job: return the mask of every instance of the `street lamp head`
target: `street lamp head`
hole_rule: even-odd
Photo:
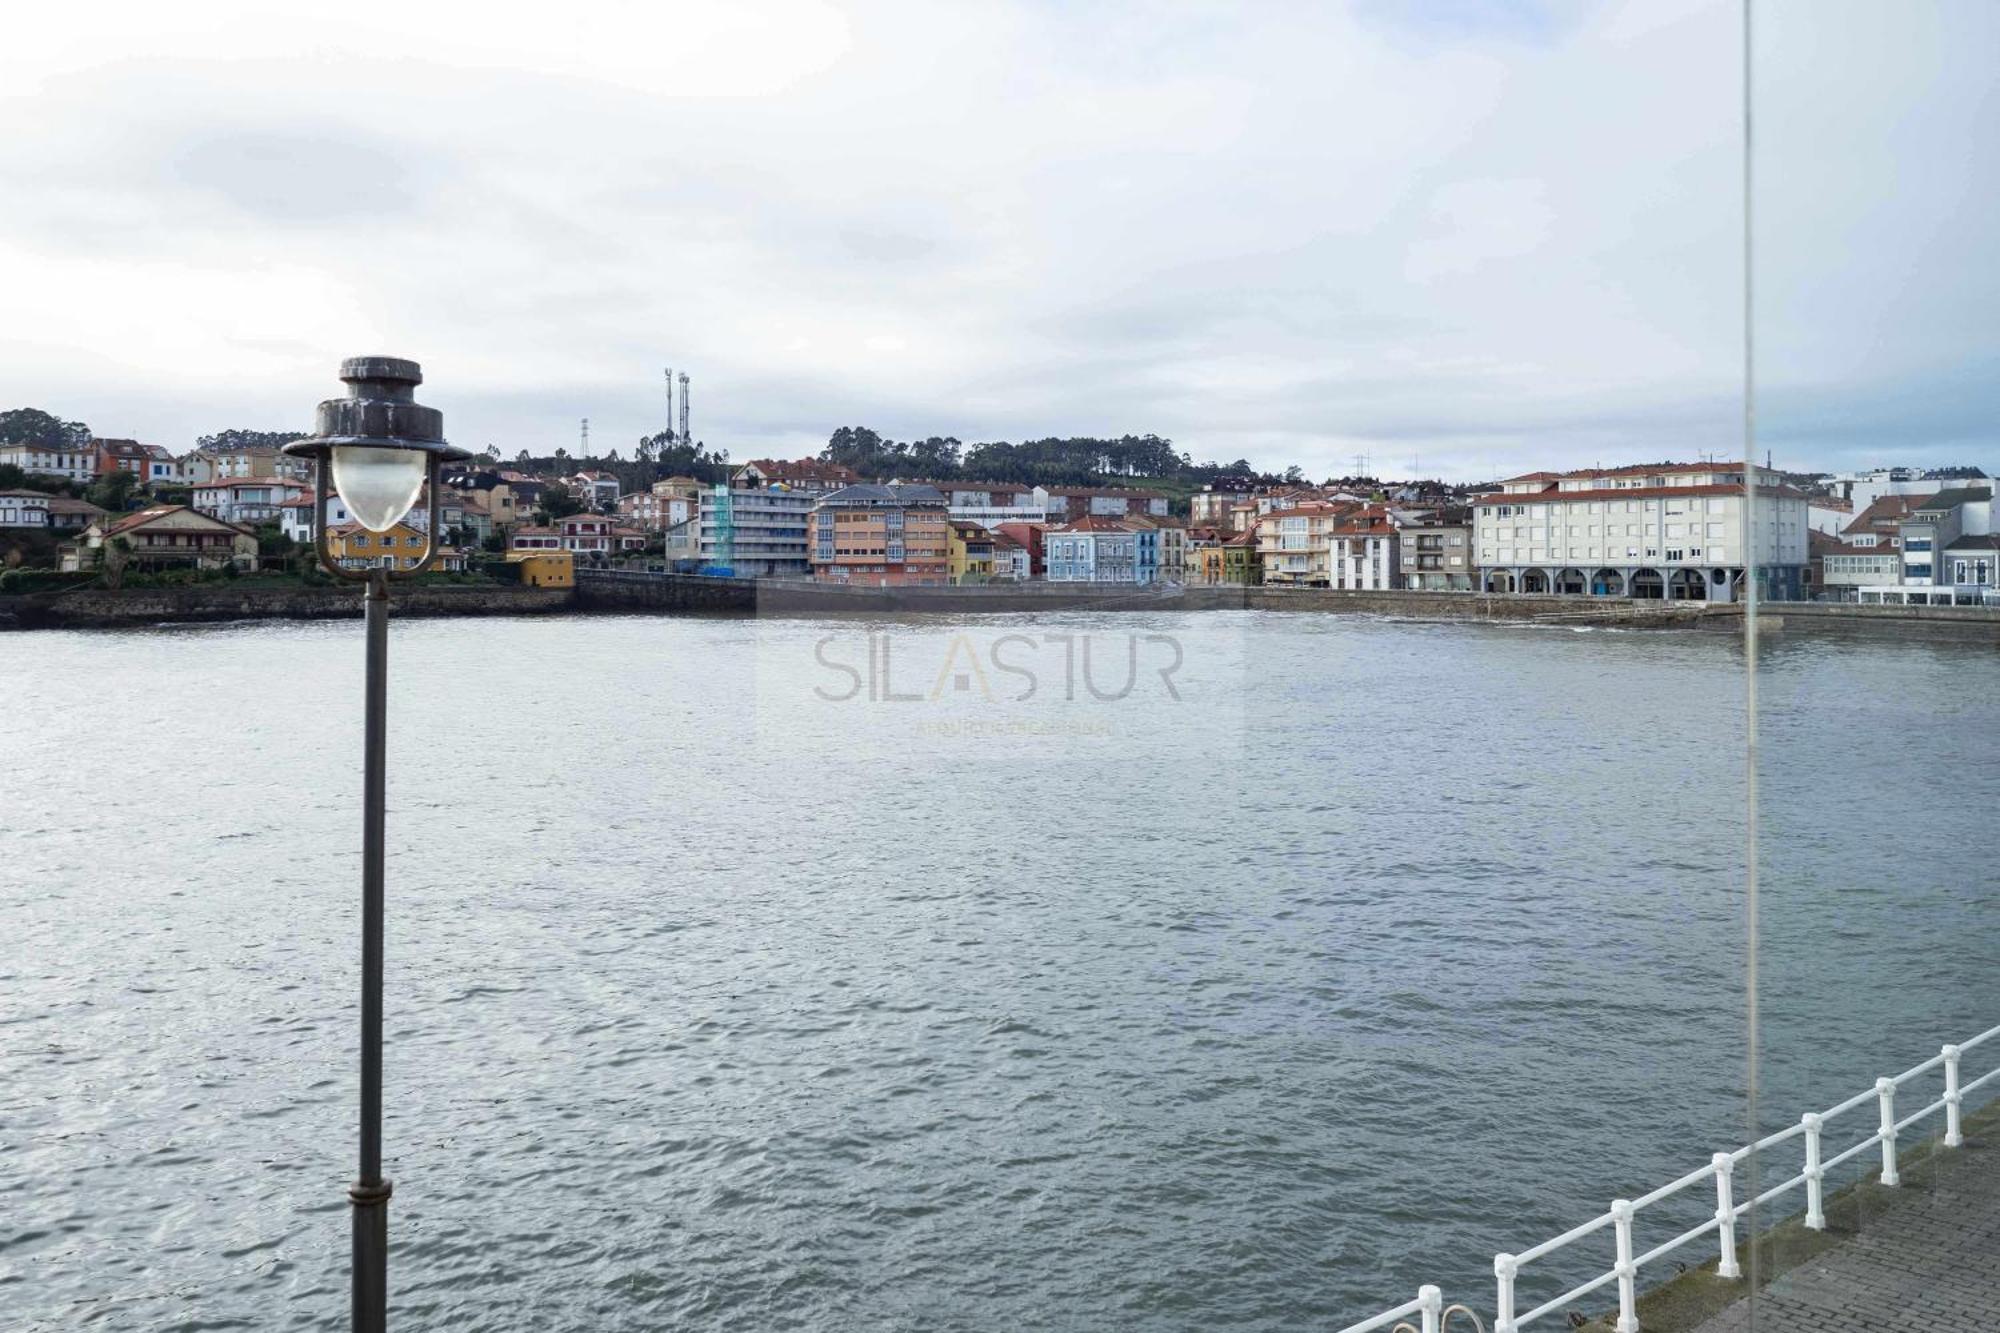
[[[423,377],[417,362],[387,356],[364,356],[344,360],[339,377],[350,386],[347,397],[322,401],[317,408],[315,435],[284,446],[288,455],[312,458],[321,469],[330,469],[333,486],[358,524],[372,532],[391,529],[407,513],[437,463],[467,458],[468,451],[451,446],[443,438],[441,411],[417,404],[412,393]]]

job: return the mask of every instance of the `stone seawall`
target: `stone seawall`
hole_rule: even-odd
[[[882,587],[585,570],[578,573],[578,608],[591,611],[865,615],[1014,613],[1040,611],[1189,611],[1242,609],[1366,613],[1432,620],[1534,620],[1580,624],[1689,624],[1706,610],[1700,604],[1405,591],[1359,592],[1238,586],[1147,588],[1062,584],[999,584],[953,587]]]
[[[220,582],[179,587],[112,591],[92,588],[56,594],[0,597],[0,628],[102,628],[257,619],[317,619],[358,618],[363,614],[361,590],[357,585],[271,586]],[[391,588],[391,609],[396,617],[542,614],[571,610],[572,591],[561,589],[438,584]]]
[[[2000,609],[1977,607],[1870,605],[1835,602],[1761,603],[1758,614],[1760,636],[1806,634],[1878,638],[1914,638],[1926,641],[1957,641],[2000,645]],[[1713,621],[1711,627],[1741,632],[1741,607],[1717,608],[1728,614]]]

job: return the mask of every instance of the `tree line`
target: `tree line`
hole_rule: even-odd
[[[911,441],[893,441],[866,427],[843,427],[835,430],[819,456],[822,461],[843,465],[874,481],[896,477],[933,480],[977,479],[1031,485],[1089,485],[1141,478],[1199,485],[1230,477],[1259,482],[1277,480],[1259,473],[1245,460],[1197,463],[1188,453],[1175,451],[1171,440],[1151,434],[1116,437],[1050,437],[1020,442],[979,442],[968,446],[955,437],[932,437]]]

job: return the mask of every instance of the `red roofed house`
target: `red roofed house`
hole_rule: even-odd
[[[131,547],[130,566],[144,570],[181,566],[216,568],[233,563],[240,568],[255,568],[258,552],[257,538],[250,529],[215,518],[184,505],[168,505],[122,515],[108,515],[88,525],[77,538],[61,547],[61,566],[65,571],[95,568],[105,544],[122,538]]]

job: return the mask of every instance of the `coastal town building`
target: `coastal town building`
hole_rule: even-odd
[[[570,588],[575,587],[574,558],[571,553],[562,551],[517,550],[506,553],[505,562],[516,581],[525,586],[537,587]]]
[[[1189,520],[1193,526],[1229,527],[1231,506],[1244,502],[1255,486],[1246,480],[1234,486],[1227,483],[1209,483],[1189,497]]]
[[[89,482],[97,477],[97,453],[91,446],[55,447],[24,443],[0,443],[0,465],[12,465],[27,473],[77,482]]]
[[[1950,567],[1941,565],[1937,555],[1965,536],[1992,532],[1991,512],[1992,490],[1990,486],[1947,488],[1916,503],[1898,525],[1904,565],[1899,583],[1908,586],[1946,586],[1950,580]]]
[[[0,528],[25,528],[45,531],[50,526],[48,508],[49,495],[43,492],[24,489],[0,489]]]
[[[1028,582],[1032,577],[1032,557],[1024,544],[1004,531],[996,529],[991,531],[993,572],[992,576],[995,580],[1013,582]]]
[[[85,528],[92,522],[106,516],[106,511],[86,501],[29,489],[0,490],[0,527],[49,532],[69,532]]]
[[[1331,529],[1328,562],[1329,586],[1336,589],[1376,591],[1392,590],[1401,586],[1401,538],[1396,523],[1383,506],[1368,506],[1349,513],[1336,520]]]
[[[1120,583],[1129,585],[1136,583],[1138,535],[1122,521],[1097,515],[1047,529],[1044,540],[1047,581],[1054,583]]]
[[[1185,529],[1175,524],[1154,520],[1150,514],[1135,514],[1125,517],[1094,515],[1047,528],[1043,535],[1044,563],[1048,582],[1110,583],[1140,586],[1182,582],[1185,575]]]
[[[1260,514],[1254,528],[1263,583],[1274,585],[1330,587],[1333,529],[1340,519],[1356,507],[1350,503],[1311,501],[1289,508],[1277,508]]]
[[[372,532],[352,522],[329,526],[327,536],[328,552],[340,567],[351,570],[385,567],[401,570],[413,569],[423,556],[427,540],[425,534],[413,524],[400,521],[385,532]],[[444,555],[441,551],[439,562],[433,567],[444,567]]]
[[[521,520],[532,503],[525,507],[518,505],[515,487],[499,472],[494,470],[457,468],[445,470],[442,479],[446,487],[475,496],[486,517],[490,529],[505,532]]]
[[[254,526],[267,523],[281,523],[288,512],[286,506],[306,495],[302,484],[287,478],[265,477],[221,479],[194,486],[192,497],[195,508],[228,522]]]
[[[1158,491],[1126,488],[1085,486],[1045,488],[1049,521],[1090,517],[1122,517],[1128,515],[1149,515],[1165,518],[1171,511],[1170,498]]]
[[[1149,513],[1131,514],[1124,521],[1138,533],[1140,540],[1135,550],[1135,581],[1141,584],[1161,583],[1178,585],[1185,582],[1187,562],[1187,529],[1184,522],[1176,518]]]
[[[1206,542],[1190,550],[1188,576],[1190,582],[1212,586],[1229,585],[1252,586],[1261,581],[1261,567],[1255,529],[1231,533],[1214,542]]]
[[[1857,515],[1882,498],[1892,496],[1926,496],[1957,487],[1991,485],[1991,478],[1977,466],[1952,466],[1931,468],[1894,467],[1836,473],[1825,477],[1820,484],[1829,495],[1847,501]]]
[[[747,463],[733,473],[729,483],[732,489],[764,489],[781,487],[791,491],[815,495],[827,493],[862,482],[861,476],[847,466],[815,459],[781,460],[761,459]]]
[[[945,496],[934,487],[922,484],[856,484],[820,495],[810,514],[811,545],[808,568],[818,581],[882,586],[941,585],[952,579],[954,559],[964,562],[964,546],[954,542]]]
[[[1482,591],[1721,601],[1739,599],[1745,570],[1744,515],[1746,474],[1756,477],[1755,563],[1764,597],[1793,600],[1802,596],[1807,558],[1806,494],[1776,481],[1774,472],[1737,463],[1665,464],[1529,474],[1505,480],[1500,492],[1480,496],[1474,506],[1475,553]]]
[[[183,473],[179,463],[167,449],[157,445],[148,445],[127,439],[93,439],[90,446],[95,452],[95,471],[99,477],[115,471],[127,472],[144,484],[173,484],[183,479]]]
[[[699,554],[705,568],[748,577],[807,576],[811,571],[808,548],[808,517],[822,495],[842,488],[806,489],[787,480],[764,484],[762,468],[767,464],[753,464],[739,470],[732,482],[714,485],[701,495]],[[849,474],[845,467],[822,465]],[[822,477],[813,479],[813,486],[823,485]]]
[[[279,506],[278,524],[283,535],[300,544],[312,543],[315,506],[313,497],[303,494],[296,494]],[[336,491],[330,492],[327,501],[327,520],[330,528],[355,521]]]
[[[589,508],[598,509],[616,504],[620,498],[621,486],[616,476],[610,472],[594,470],[579,471],[569,477],[563,478],[564,483],[575,498]]]
[[[1874,500],[1850,520],[1834,542],[1816,544],[1811,553],[1818,570],[1817,591],[1819,596],[1854,601],[1863,587],[1899,586],[1903,576],[1901,522],[1929,497],[1925,495],[1884,495]]]
[[[295,458],[283,454],[277,445],[241,445],[199,447],[179,460],[181,480],[190,485],[240,478],[256,478],[285,477],[301,481],[309,481],[312,467],[310,460]]]
[[[1040,522],[1010,521],[999,524],[995,529],[996,536],[1003,536],[1011,540],[1025,551],[1027,559],[1027,570],[1021,577],[1028,579],[1041,579],[1045,573],[1044,538],[1048,525]]]
[[[656,486],[648,490],[630,493],[617,498],[614,509],[623,523],[648,532],[658,532],[684,523],[698,516],[699,508],[698,492],[683,493],[662,490]]]
[[[950,518],[975,523],[990,529],[997,529],[1004,524],[1017,522],[1048,523],[1052,514],[1059,521],[1067,514],[1067,505],[1054,502],[1046,488],[982,483],[937,483],[937,488],[946,496]]]
[[[992,580],[994,569],[994,553],[993,534],[980,524],[964,520],[948,519],[946,527],[949,579],[953,585],[984,583]]]
[[[255,568],[258,551],[257,539],[251,529],[210,516],[186,505],[163,505],[124,515],[107,515],[89,524],[71,541],[60,547],[61,569],[68,571],[96,568],[105,544],[122,540],[129,549],[129,566],[143,571],[182,566],[217,568],[232,564],[244,569]]]
[[[518,525],[509,538],[510,551],[568,551],[579,565],[606,563],[615,555],[644,549],[647,541],[645,534],[635,529],[623,527],[611,516],[579,512],[540,526]]]
[[[1990,533],[1962,535],[1944,549],[1939,559],[1940,577],[1956,590],[1976,590],[1983,601],[1992,601],[1995,590],[2000,588],[2000,534]]]
[[[1400,558],[1403,587],[1413,590],[1440,591],[1469,591],[1475,587],[1476,573],[1472,556],[1474,531],[1470,511],[1462,507],[1451,507],[1414,517],[1400,529]]]

